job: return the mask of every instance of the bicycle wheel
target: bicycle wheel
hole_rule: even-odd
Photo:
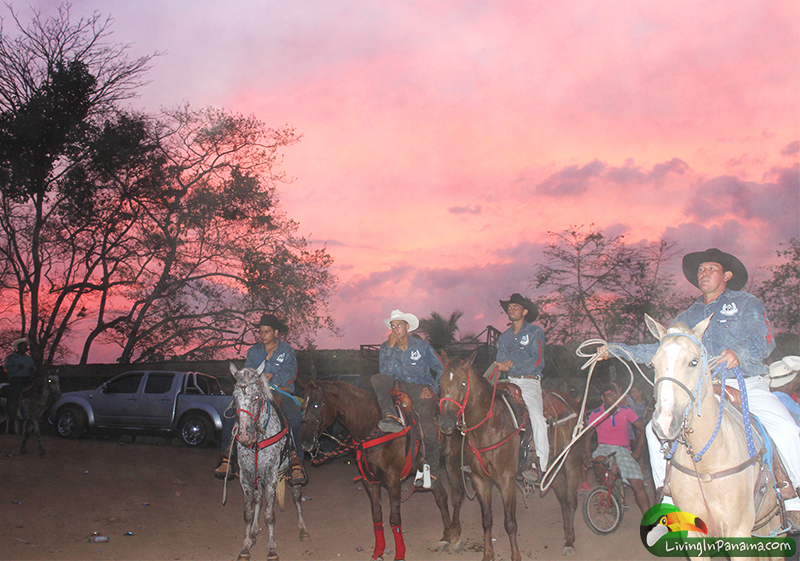
[[[623,517],[623,511],[615,493],[610,493],[606,486],[595,487],[586,497],[583,506],[583,512],[585,521],[588,527],[595,533],[601,535],[606,535],[614,532],[621,524]]]

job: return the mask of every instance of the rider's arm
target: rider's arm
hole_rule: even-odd
[[[634,445],[632,453],[634,459],[638,459],[641,455],[643,451],[645,442],[646,442],[645,435],[645,423],[641,418],[637,418],[636,422],[633,423],[634,428],[636,433]]]
[[[745,373],[751,373],[763,367],[763,361],[774,349],[776,345],[763,304],[754,296],[747,294],[745,298],[737,299],[741,304],[741,308],[739,321],[741,324],[738,328],[738,340],[726,346],[735,352]]]
[[[514,363],[512,370],[512,376],[541,376],[544,368],[544,358],[545,336],[544,331],[537,326],[533,326],[530,344],[526,347],[526,351],[521,359]]]
[[[389,346],[388,342],[384,342],[380,348],[379,357],[379,369],[380,373],[386,375],[397,378],[402,376],[402,350],[395,346]]]
[[[434,392],[439,393],[439,383],[444,367],[442,360],[432,347],[428,343],[426,351],[426,363],[434,373],[434,382],[431,386]]]
[[[297,373],[297,363],[295,351],[288,343],[280,340],[279,347],[273,352],[273,358],[277,358],[284,357],[279,361],[276,360],[274,365],[270,365],[273,373],[272,383],[286,391],[293,392]]]

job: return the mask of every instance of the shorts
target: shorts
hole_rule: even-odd
[[[591,456],[594,458],[598,456],[607,456],[613,452],[617,452],[614,458],[620,470],[621,475],[626,482],[628,482],[633,479],[643,479],[643,474],[637,461],[632,456],[631,451],[624,447],[611,445],[600,444]]]

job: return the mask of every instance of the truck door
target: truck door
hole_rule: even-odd
[[[111,380],[103,386],[102,393],[96,397],[92,405],[94,410],[97,424],[103,426],[135,426],[139,400],[139,389],[144,372],[131,372],[119,376]]]
[[[150,372],[145,383],[143,392],[140,398],[138,414],[140,419],[141,426],[156,428],[169,428],[173,417],[177,388],[173,388],[177,378],[174,372]]]

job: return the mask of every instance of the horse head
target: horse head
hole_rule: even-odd
[[[651,333],[660,341],[660,345],[652,360],[655,371],[655,385],[654,389],[656,406],[653,416],[653,428],[657,436],[663,440],[675,440],[692,419],[692,407],[696,401],[702,399],[699,388],[703,381],[702,376],[708,376],[708,385],[705,391],[710,391],[710,380],[701,340],[711,318],[707,318],[691,329],[682,324],[675,324],[667,329],[648,315],[645,321]]]
[[[50,374],[47,378],[47,390],[49,394],[48,399],[52,402],[58,401],[61,397],[62,393],[60,386],[60,379],[58,375],[54,373],[55,374]]]
[[[477,353],[477,349],[466,359],[456,358],[447,361],[440,379],[441,392],[439,405],[440,413],[438,420],[439,429],[443,434],[448,435],[452,434],[457,425],[464,425],[464,412],[470,393],[471,379],[475,377],[472,367]]]
[[[237,419],[238,432],[237,439],[244,447],[251,447],[257,443],[259,435],[263,432],[266,421],[260,418],[263,412],[269,410],[272,393],[267,380],[263,377],[264,363],[258,369],[246,368],[239,370],[231,362],[230,370],[236,381],[233,393],[233,398]]]
[[[330,397],[325,391],[323,385],[311,379],[304,389],[305,396],[302,408],[302,417],[300,435],[300,444],[304,451],[313,452],[318,448],[319,438],[324,430],[333,424],[336,419],[336,408],[328,406],[327,401]]]

